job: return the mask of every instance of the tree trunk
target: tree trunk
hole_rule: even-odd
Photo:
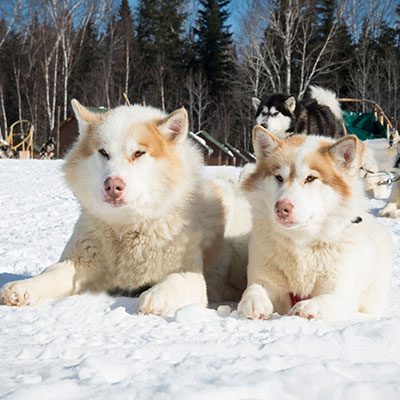
[[[0,138],[6,139],[8,136],[8,127],[7,116],[5,106],[4,97],[3,86],[4,85],[0,84],[0,96],[1,110],[3,122],[3,127],[4,131],[2,132],[0,132]]]

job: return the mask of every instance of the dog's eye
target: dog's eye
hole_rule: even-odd
[[[137,150],[139,151],[134,152],[131,157],[133,160],[138,158],[145,154],[145,151],[141,151]]]
[[[271,115],[273,117],[278,116],[279,112],[276,112]]]
[[[310,175],[306,178],[305,183],[310,183],[317,179],[317,177],[315,176]]]
[[[100,149],[99,152],[101,155],[107,159],[109,159],[109,155],[108,154],[104,149]]]
[[[275,178],[279,183],[283,183],[284,180],[282,176],[280,175],[276,175]]]

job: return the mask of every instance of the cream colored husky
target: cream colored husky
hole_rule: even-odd
[[[204,272],[209,278],[208,286],[211,301],[240,297],[240,290],[245,288],[245,269],[247,261],[246,234],[250,227],[249,209],[246,202],[241,200],[233,186],[224,181],[204,182],[201,175],[202,167],[202,156],[187,137],[188,127],[187,112],[182,108],[168,115],[155,108],[140,106],[122,106],[103,114],[94,114],[74,99],[72,103],[79,125],[80,135],[79,139],[67,156],[63,168],[67,182],[81,204],[81,214],[60,261],[36,277],[6,284],[1,291],[2,302],[8,305],[24,306],[37,304],[44,300],[57,298],[87,291],[121,291],[136,292],[151,287],[140,295],[139,311],[169,316],[178,308],[189,303],[208,304]],[[234,207],[244,224],[232,221]],[[237,281],[229,284],[230,276]]]
[[[358,173],[363,151],[362,145],[355,136],[348,136],[337,141],[325,137],[297,135],[280,141],[261,127],[254,127],[253,140],[257,161],[255,169],[244,181],[243,187],[251,203],[253,212],[253,227],[249,248],[248,286],[238,307],[239,311],[247,318],[270,318],[273,313],[296,315],[307,318],[321,318],[329,321],[350,319],[359,312],[381,315],[386,309],[392,266],[391,238],[383,226],[367,213],[365,196],[362,183]]]

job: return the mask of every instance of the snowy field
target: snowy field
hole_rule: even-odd
[[[187,306],[179,310],[172,319],[136,314],[136,299],[87,294],[63,299],[31,308],[12,308],[0,305],[0,399],[58,400],[163,399],[185,400],[192,399],[216,400],[253,399],[316,399],[383,400],[400,399],[400,220],[382,220],[392,233],[394,243],[395,265],[389,313],[378,321],[361,319],[347,323],[329,324],[320,321],[274,315],[273,321],[252,321],[240,319],[236,311],[207,309],[196,306]],[[34,161],[0,160],[0,286],[9,281],[38,274],[47,266],[57,261],[78,217],[79,205],[65,185],[60,171],[61,161]],[[370,200],[371,211],[375,216],[385,200]]]

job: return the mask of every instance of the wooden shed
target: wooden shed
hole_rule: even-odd
[[[206,143],[212,150],[212,154],[209,154],[207,161],[206,161],[208,165],[235,165],[236,161],[234,156],[232,152],[228,149],[221,143],[205,131],[199,131],[195,135],[203,139]]]
[[[256,162],[256,158],[254,154],[247,150],[241,150],[241,153],[245,155],[250,161],[251,163],[255,163]]]
[[[71,116],[66,120],[62,122],[59,126],[55,128],[50,132],[50,136],[55,138],[57,143],[57,134],[59,128],[59,136],[58,151],[58,155],[56,152],[56,157],[60,158],[64,158],[64,157],[67,152],[72,146],[72,145],[76,140],[78,136],[78,123],[75,117]]]
[[[235,166],[240,166],[240,167],[252,161],[245,155],[240,151],[232,145],[228,143],[226,143],[225,146],[234,154],[235,160]]]
[[[191,133],[190,130],[188,135],[190,139],[192,139],[197,146],[201,151],[203,155],[204,162],[207,163],[208,159],[213,152],[212,148],[207,145],[206,141],[198,136],[192,132]]]

